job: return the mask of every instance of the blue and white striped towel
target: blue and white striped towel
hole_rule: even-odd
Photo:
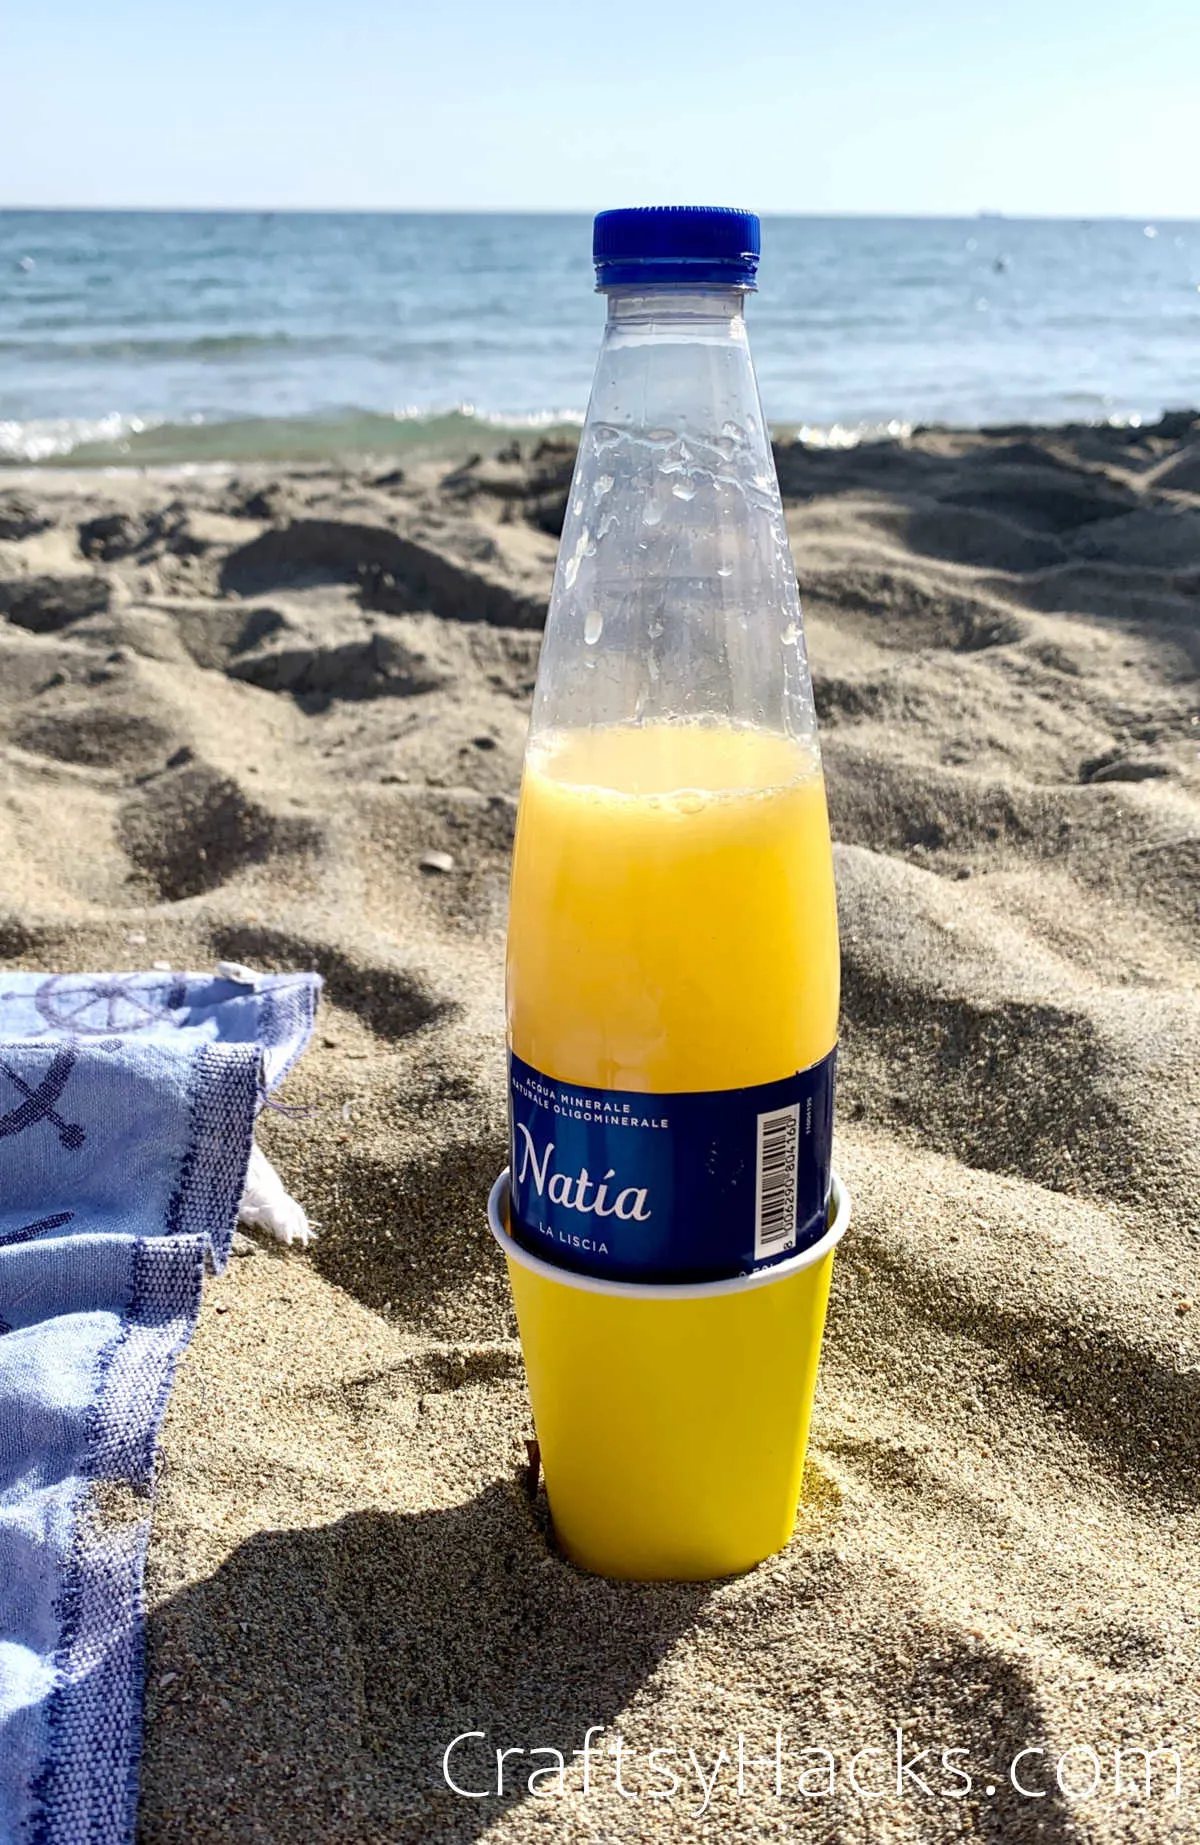
[[[225,1266],[249,1164],[256,1110],[303,1049],[311,1031],[320,980],[315,976],[141,974],[50,976],[0,969],[0,1845],[123,1845],[133,1834],[143,1686],[143,1581],[157,1436],[177,1358],[194,1329],[205,1265]]]

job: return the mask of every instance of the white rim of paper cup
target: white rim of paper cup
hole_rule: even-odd
[[[740,1276],[709,1282],[666,1284],[646,1284],[609,1280],[557,1267],[536,1256],[516,1243],[508,1229],[509,1168],[505,1168],[495,1180],[488,1199],[488,1220],[493,1236],[509,1259],[546,1280],[577,1290],[635,1300],[687,1300],[711,1298],[746,1291],[780,1282],[819,1262],[838,1245],[850,1222],[852,1197],[835,1170],[831,1175],[832,1221],[820,1241],[782,1262]]]

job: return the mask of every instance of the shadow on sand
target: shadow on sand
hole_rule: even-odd
[[[548,1547],[543,1516],[514,1484],[495,1482],[466,1504],[418,1514],[356,1513],[323,1528],[262,1533],[240,1547],[214,1575],[169,1599],[150,1617],[148,1710],[138,1845],[214,1845],[252,1840],[274,1845],[467,1845],[524,1802],[521,1836],[619,1837],[634,1812],[661,1840],[698,1836],[684,1802],[624,1809],[612,1789],[613,1765],[603,1753],[628,1707],[679,1641],[689,1645],[697,1670],[636,1716],[641,1749],[696,1740],[709,1758],[730,1741],[721,1684],[755,1676],[766,1707],[788,1726],[790,1749],[821,1744],[841,1755],[837,1799],[797,1801],[792,1757],[782,1804],[767,1786],[735,1799],[724,1786],[699,1830],[748,1838],[794,1821],[816,1845],[851,1845],[902,1809],[929,1845],[963,1836],[1000,1841],[1076,1838],[1075,1820],[1051,1778],[1041,1799],[1016,1800],[1006,1783],[1007,1763],[1047,1727],[1026,1663],[997,1653],[912,1607],[899,1614],[893,1577],[870,1566],[854,1579],[827,1547],[800,1539],[780,1560],[709,1607],[710,1586],[609,1583],[576,1571]],[[936,1748],[952,1743],[978,1773],[970,1799],[894,1797],[894,1724]],[[527,1776],[551,1761],[517,1752],[555,1748],[568,1760],[568,1785],[578,1790],[581,1770],[572,1757],[592,1725],[605,1726],[588,1814],[559,1800],[545,1780],[531,1798]],[[446,1745],[471,1731],[450,1765],[461,1788],[495,1788],[496,1749],[511,1750],[504,1797],[462,1798],[443,1779]],[[872,1776],[882,1792],[863,1800],[843,1786],[848,1758],[865,1740],[875,1744]],[[831,1674],[858,1713],[848,1736],[824,1704]],[[816,1650],[788,1646],[797,1621],[826,1639]],[[827,1515],[821,1491],[810,1508],[818,1523]],[[992,1767],[997,1785],[984,1789],[979,1768]]]
[[[422,1514],[357,1513],[324,1528],[263,1533],[241,1546],[211,1578],[184,1589],[150,1616],[148,1702],[139,1833],[141,1845],[240,1838],[301,1842],[472,1840],[526,1792],[523,1774],[505,1798],[460,1799],[442,1779],[442,1752],[460,1732],[483,1730],[487,1739],[463,1746],[456,1758],[464,1785],[485,1786],[497,1747],[579,1749],[589,1725],[606,1725],[631,1699],[704,1605],[706,1587],[609,1583],[583,1576],[549,1548],[535,1510],[516,1487],[496,1482],[468,1503]]]

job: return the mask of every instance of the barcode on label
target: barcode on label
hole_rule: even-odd
[[[794,1247],[796,1239],[798,1153],[799,1149],[799,1104],[758,1115],[756,1223],[755,1228],[755,1257],[760,1259]]]

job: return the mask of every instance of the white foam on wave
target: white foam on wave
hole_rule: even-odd
[[[452,417],[473,421],[488,427],[534,429],[565,425],[582,427],[585,412],[574,409],[562,409],[521,412],[492,411],[481,409],[472,402],[465,401],[454,404],[437,406],[413,404],[395,407],[391,413],[393,420],[401,422],[436,423]]]
[[[138,456],[137,438],[157,431],[160,446],[171,446],[171,432],[178,431],[179,460],[185,459],[190,447],[189,432],[206,432],[218,438],[222,428],[230,429],[231,459],[254,460],[256,444],[246,438],[257,424],[272,440],[264,443],[262,459],[287,462],[279,447],[279,431],[291,425],[305,442],[305,458],[309,458],[315,431],[327,431],[331,456],[359,443],[366,452],[372,449],[371,429],[379,433],[389,422],[402,425],[416,433],[427,427],[433,437],[447,425],[475,424],[484,430],[515,431],[581,427],[584,413],[573,408],[510,413],[483,409],[467,401],[451,405],[407,404],[388,410],[319,410],[288,418],[209,417],[199,412],[182,417],[128,415],[115,411],[96,418],[0,419],[0,463],[32,464],[70,461],[80,451],[102,451],[86,455],[88,461]]]
[[[911,434],[914,426],[911,422],[892,419],[885,421],[867,421],[850,424],[838,422],[828,425],[808,424],[779,424],[771,426],[775,435],[797,440],[809,447],[823,449],[851,449],[865,442],[904,438]]]
[[[96,443],[117,443],[158,425],[154,421],[113,412],[99,418],[84,419],[64,418],[32,419],[25,421],[0,419],[0,459],[16,462],[43,462],[68,457],[79,447]]]
[[[280,465],[356,454],[378,458],[408,451],[452,454],[486,439],[485,432],[508,434],[554,430],[567,434],[583,425],[583,412],[570,409],[511,412],[487,410],[467,401],[451,405],[407,404],[384,411],[320,411],[281,419],[208,417],[197,412],[180,419],[115,413],[89,418],[0,419],[0,465],[73,463],[90,466],[207,467],[260,460]],[[772,437],[823,450],[846,450],[874,442],[904,440],[918,426],[914,421],[896,419],[828,422],[773,422]],[[1141,428],[1157,420],[1132,409],[1077,418],[1095,427]],[[395,443],[386,435],[388,425],[397,426]]]

